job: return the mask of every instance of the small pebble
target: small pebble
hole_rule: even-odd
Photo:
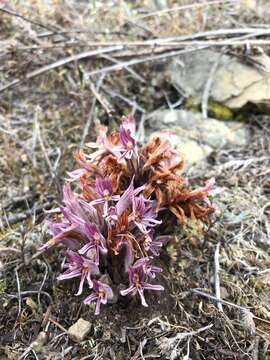
[[[89,332],[91,328],[91,323],[81,318],[79,320],[70,327],[69,326],[68,333],[69,337],[74,341],[79,342],[83,341]]]

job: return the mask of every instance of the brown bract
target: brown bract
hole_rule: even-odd
[[[181,224],[186,224],[187,218],[207,220],[210,214],[214,212],[215,208],[210,204],[206,203],[207,193],[195,190],[188,191],[185,178],[178,173],[184,168],[184,162],[180,153],[173,149],[168,139],[163,141],[160,138],[156,137],[141,149],[140,154],[144,162],[143,168],[145,173],[147,172],[147,176],[146,187],[144,191],[144,196],[148,197],[154,194],[157,201],[157,211],[162,207],[168,208],[177,218]]]
[[[206,201],[207,197],[207,193],[201,191],[193,190],[195,191],[190,191],[184,188],[174,187],[172,185],[167,194],[167,199],[164,205],[168,207],[173,214],[177,217],[181,224],[185,224],[187,222],[187,218],[191,218],[193,220],[203,220],[208,222],[210,214],[214,213],[215,207],[208,201]]]
[[[166,169],[173,172],[178,170],[182,170],[184,163],[182,158],[180,154],[175,150],[174,150],[172,146],[168,140],[162,140],[158,137],[156,137],[152,140],[141,149],[140,154],[144,162],[144,169],[148,169],[151,167],[157,170],[162,170]]]
[[[79,180],[82,187],[82,193],[83,199],[89,202],[95,199],[96,197],[96,195],[93,189],[94,181],[93,179],[89,179],[88,177],[90,174],[90,172],[88,176],[82,176]]]
[[[108,228],[108,247],[116,256],[119,252],[123,242],[125,238],[129,239],[128,226],[128,212],[126,209],[121,216],[119,216],[115,227],[112,227]]]
[[[186,178],[180,173],[183,169],[184,165],[184,161],[182,155],[176,150],[172,146],[169,139],[162,139],[156,136],[144,146],[139,149],[137,162],[134,167],[134,162],[128,163],[112,154],[108,154],[95,162],[91,162],[87,160],[85,155],[81,150],[75,153],[75,158],[83,168],[87,170],[87,174],[82,176],[80,179],[83,191],[83,196],[89,201],[93,200],[94,196],[92,188],[95,176],[108,176],[112,184],[114,193],[121,195],[135,175],[135,180],[136,186],[146,185],[143,194],[146,198],[151,198],[157,201],[156,211],[158,212],[161,208],[167,209],[174,214],[181,224],[187,223],[188,218],[195,220],[201,220],[208,223],[210,214],[214,213],[215,209],[207,198],[208,193],[200,190],[189,190]],[[125,212],[120,218],[116,229],[109,236],[110,247],[115,252],[117,252],[121,242],[121,236],[115,234],[124,234],[125,221],[127,221]],[[119,132],[114,131],[107,136],[107,141],[114,146],[119,144]]]
[[[128,169],[127,166],[122,163],[119,162],[116,158],[111,155],[109,155],[104,158],[103,169],[104,176],[109,176],[112,183],[113,189],[116,192],[120,190],[120,187],[121,181],[124,177],[125,178],[129,179],[132,175],[133,174],[130,174]]]
[[[46,248],[48,248],[52,246],[54,246],[60,243],[66,238],[70,237],[77,240],[82,241],[83,239],[80,233],[76,231],[77,225],[72,224],[67,228],[66,229],[66,230],[50,239],[46,244]]]
[[[82,150],[78,150],[74,152],[74,158],[82,168],[83,168],[89,172],[88,176],[95,174],[101,175],[100,169],[99,169],[97,165],[92,162],[87,160],[85,155],[83,151]]]

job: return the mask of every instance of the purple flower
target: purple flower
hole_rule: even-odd
[[[123,149],[121,149],[122,153],[122,157],[127,159],[131,159],[133,155],[138,156],[138,151],[135,137],[136,131],[135,120],[133,116],[129,116],[124,118],[123,117],[122,124],[119,131],[120,140],[123,146]]]
[[[129,132],[130,136],[135,140],[136,132],[136,125],[134,116],[130,115],[129,116],[123,117],[122,120],[122,125],[125,130]]]
[[[122,244],[124,251],[124,266],[125,272],[128,272],[129,269],[132,264],[133,264],[134,260],[134,252],[132,247],[130,243],[130,242],[127,241]]]
[[[99,162],[107,155],[111,154],[117,158],[120,159],[122,155],[121,152],[121,147],[116,141],[116,143],[111,141],[113,140],[107,137],[107,128],[105,127],[100,127],[99,130],[99,135],[96,143],[88,143],[87,145],[92,148],[98,148],[98,150],[97,150],[90,155],[87,156],[92,162],[95,161]]]
[[[53,212],[58,213],[58,218],[59,216],[59,209],[64,217],[59,219],[61,220],[59,222],[47,221],[49,228],[50,232],[53,236],[41,249],[43,250],[62,242],[69,244],[73,244],[73,248],[78,243],[78,239],[82,241],[87,239],[85,232],[85,225],[90,222],[93,222],[97,224],[102,228],[104,220],[93,206],[88,203],[77,195],[72,192],[69,182],[63,186],[63,199],[65,206],[55,209],[55,211],[50,211],[52,214]]]
[[[118,216],[122,216],[121,215],[132,203],[133,198],[140,192],[144,190],[145,186],[144,185],[135,189],[134,190],[134,185],[133,183],[134,179],[133,177],[129,186],[122,195],[116,205],[116,211]]]
[[[61,208],[61,212],[66,211],[65,215],[68,220],[73,223],[77,223],[83,225],[92,221],[98,223],[100,219],[95,208],[77,195],[72,192],[69,182],[63,186],[63,200],[66,206],[65,208]]]
[[[97,224],[86,224],[85,227],[85,233],[87,237],[88,241],[88,243],[83,246],[79,251],[80,254],[84,254],[87,253],[87,256],[91,258],[96,264],[99,264],[99,253],[103,254],[107,253],[106,243],[105,239],[96,225]]]
[[[122,158],[125,158],[129,160],[131,159],[133,155],[139,156],[138,155],[138,153],[136,144],[133,138],[131,137],[129,132],[127,131],[121,126],[120,129],[120,139],[123,146],[123,149],[121,149],[122,153]]]
[[[141,266],[141,264],[144,268],[145,274],[151,277],[151,278],[155,278],[156,277],[156,273],[159,273],[163,271],[161,268],[156,266],[152,265],[152,258],[150,257],[144,257],[146,258],[142,258],[136,261],[134,265],[135,267],[137,266]]]
[[[47,224],[49,228],[49,232],[54,236],[42,246],[39,250],[46,250],[51,247],[58,244],[63,242],[67,244],[69,246],[73,248],[77,247],[79,243],[78,240],[80,239],[81,235],[77,228],[78,228],[76,224],[70,224],[67,220],[63,219],[63,221],[58,223],[55,223],[49,220],[47,220]]]
[[[106,219],[107,223],[111,226],[115,225],[119,216],[121,216],[126,209],[129,208],[132,203],[134,197],[139,193],[144,190],[145,186],[144,185],[135,189],[134,188],[134,179],[132,179],[128,188],[126,189],[117,202],[115,206],[113,206],[108,209],[108,213],[105,219]]]
[[[130,267],[128,272],[129,274],[129,279],[130,285],[127,289],[120,291],[121,295],[125,296],[131,293],[133,295],[134,295],[138,292],[141,299],[141,302],[143,306],[148,307],[144,295],[144,290],[153,290],[157,291],[160,290],[164,290],[163,286],[159,285],[153,285],[149,283],[145,282],[146,272],[146,270],[144,264],[138,264],[138,265]]]
[[[95,275],[99,274],[99,270],[97,265],[92,261],[81,256],[77,253],[73,251],[69,250],[66,253],[68,264],[65,265],[68,269],[62,274],[58,276],[57,280],[64,280],[73,278],[77,277],[81,277],[80,283],[78,291],[75,295],[79,295],[82,293],[83,287],[85,280],[87,280],[89,287],[92,288],[93,284],[91,277],[92,274]]]
[[[88,173],[88,171],[84,168],[80,168],[73,171],[69,172],[67,172],[67,173],[69,177],[67,180],[70,181],[74,181],[79,179]]]
[[[97,223],[98,225],[102,227],[104,222],[103,218],[100,215],[94,207],[76,194],[73,193],[71,188],[69,183],[64,185],[63,190],[63,199],[65,206],[61,207],[61,211],[64,216],[66,220],[68,220],[70,224],[77,224],[77,229],[81,234],[84,239],[84,227],[86,223],[93,222]]]
[[[93,290],[94,292],[87,297],[84,301],[84,304],[89,304],[93,301],[97,301],[96,302],[95,316],[100,314],[100,307],[101,303],[106,304],[108,300],[109,300],[113,298],[113,292],[110,286],[99,281],[93,280]]]
[[[160,250],[162,246],[172,239],[172,236],[167,235],[161,236],[159,236],[154,239],[154,233],[152,229],[149,233],[145,234],[144,235],[143,239],[140,242],[143,247],[147,252],[151,252],[153,256],[159,256],[160,254]]]
[[[133,197],[132,202],[132,211],[131,218],[134,222],[141,232],[145,233],[149,232],[148,227],[153,227],[157,225],[162,223],[162,221],[159,221],[155,219],[156,215],[156,202],[154,201],[145,199],[143,195],[138,196],[140,197]]]
[[[109,201],[113,193],[113,190],[111,182],[108,176],[107,176],[103,178],[105,179],[100,178],[96,178],[95,189],[99,196]]]
[[[110,179],[106,176],[104,179],[96,177],[96,184],[95,189],[98,196],[98,198],[90,203],[91,205],[104,204],[104,216],[107,216],[109,203],[111,201],[118,201],[120,197],[119,195],[113,195],[113,190],[112,185]]]
[[[160,241],[155,241],[153,238],[153,231],[151,231],[149,232],[144,234],[142,239],[141,244],[145,250],[155,256],[159,256],[160,252],[160,249],[163,245],[164,244]]]
[[[109,207],[107,215],[105,218],[106,221],[109,227],[110,227],[114,226],[117,222],[118,218],[117,214],[117,210],[116,207],[112,206],[110,207]]]

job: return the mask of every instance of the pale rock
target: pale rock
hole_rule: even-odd
[[[152,139],[155,137],[159,137],[163,140],[168,139],[175,148],[182,154],[187,166],[192,165],[198,163],[204,159],[209,155],[210,155],[213,150],[212,148],[206,145],[200,145],[195,141],[191,139],[182,139],[180,140],[178,135],[173,133],[168,134],[168,133],[161,131],[159,132],[155,132],[151,134],[150,139]]]
[[[264,105],[270,102],[270,58],[264,54],[252,57],[255,63],[262,65],[257,67],[246,64],[237,58],[225,54],[220,57],[220,53],[207,49],[190,53],[181,55],[179,58],[172,61],[167,69],[167,76],[170,81],[185,92],[187,96],[195,96],[201,99],[208,79],[214,65],[218,61],[218,66],[214,76],[209,94],[209,98],[225,105],[232,109],[239,109],[248,103],[252,103],[258,105]],[[182,62],[185,66],[179,66],[177,60]]]
[[[44,350],[44,346],[46,343],[48,339],[48,334],[46,332],[42,331],[43,332],[40,332],[36,339],[31,345],[32,349],[37,353],[42,353]]]
[[[73,340],[77,342],[82,342],[89,332],[91,328],[91,323],[81,318],[78,321],[71,326],[69,327],[68,332],[69,337]]]
[[[178,149],[182,153],[188,167],[198,163],[210,155],[212,151],[221,149],[223,147],[228,145],[237,147],[246,145],[248,140],[248,130],[246,124],[235,122],[226,122],[214,119],[204,119],[202,114],[183,110],[159,110],[150,114],[147,118],[148,129],[146,129],[146,135],[151,138],[158,136],[164,139],[168,138],[174,147]]]

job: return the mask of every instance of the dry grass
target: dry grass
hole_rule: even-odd
[[[157,13],[151,2],[145,1],[136,6],[131,2],[108,2],[105,7],[101,2],[67,1],[29,1],[22,2],[7,2],[0,6],[8,9],[9,13],[1,13],[0,87],[18,78],[19,85],[2,92],[0,103],[0,195],[1,202],[0,265],[0,353],[3,359],[96,359],[264,359],[269,357],[270,328],[269,287],[270,265],[269,242],[270,237],[269,170],[270,161],[269,116],[250,118],[251,141],[246,148],[226,149],[209,157],[208,168],[195,175],[199,181],[214,175],[225,191],[219,196],[220,217],[204,239],[189,235],[178,229],[175,243],[170,245],[160,260],[169,265],[163,279],[167,295],[151,299],[152,307],[146,310],[133,303],[124,307],[114,305],[105,309],[101,317],[96,319],[88,309],[72,296],[72,284],[59,286],[54,279],[61,269],[61,259],[57,251],[40,256],[37,251],[45,236],[42,208],[54,204],[61,199],[61,187],[67,170],[73,169],[72,153],[80,144],[87,125],[86,142],[95,136],[95,127],[100,121],[114,128],[121,115],[133,109],[139,121],[142,115],[179,99],[179,95],[162,76],[162,69],[168,59],[131,66],[115,72],[89,76],[89,72],[111,66],[116,61],[128,61],[144,57],[149,48],[142,48],[142,55],[131,47],[126,47],[117,52],[71,62],[26,81],[24,75],[64,58],[98,48],[88,45],[90,41],[122,42],[145,41],[150,38],[185,35],[223,28],[243,28],[266,23],[270,15],[261,9],[268,4],[262,1],[255,8],[239,2],[192,7]],[[71,342],[64,331],[80,317],[92,322],[92,331],[86,340],[78,345]],[[221,244],[218,258],[222,307],[218,309],[215,297],[215,253],[217,244]],[[168,7],[186,7],[195,1],[168,1]],[[42,348],[30,345],[38,338]],[[15,16],[11,11],[26,17]],[[30,24],[29,19],[39,24]]]

